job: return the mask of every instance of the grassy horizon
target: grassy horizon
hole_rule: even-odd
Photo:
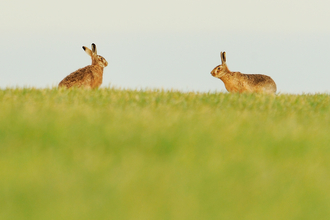
[[[0,219],[181,219],[329,219],[330,215],[330,108],[330,94],[324,94],[278,95],[181,92],[160,90],[126,90],[107,88],[94,90],[72,89],[68,90],[48,89],[16,88],[0,90]]]

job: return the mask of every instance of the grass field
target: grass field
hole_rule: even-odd
[[[174,91],[137,91],[108,88],[96,90],[68,90],[20,88],[0,90],[0,220],[19,219],[48,220],[67,219],[80,220],[119,219],[146,220],[150,219],[173,220],[202,220],[207,219],[236,220],[330,219],[330,94],[277,95],[210,93],[182,93]]]

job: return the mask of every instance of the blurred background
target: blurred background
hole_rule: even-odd
[[[52,1],[28,0],[1,1],[0,28],[1,32],[0,39],[1,50],[0,57],[0,88],[13,87],[31,87],[44,88],[56,86],[68,74],[91,63],[90,57],[82,50],[81,45],[89,46],[93,42],[97,45],[98,53],[106,58],[110,65],[104,69],[103,86],[138,89],[153,88],[174,89],[184,91],[197,91],[201,92],[226,91],[222,81],[211,76],[210,71],[220,63],[219,51],[226,51],[229,70],[247,73],[256,73],[269,75],[276,81],[279,93],[322,93],[330,91],[330,71],[327,65],[330,54],[330,24],[329,1],[321,0],[317,2],[310,0],[270,0],[266,1],[254,0],[234,0],[230,1],[202,0],[193,1],[181,0],[154,1],[148,0],[114,0],[110,1],[100,0],[91,1],[83,0],[62,0]]]

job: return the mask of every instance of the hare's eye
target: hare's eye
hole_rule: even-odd
[[[218,67],[218,70],[220,70],[220,67]]]

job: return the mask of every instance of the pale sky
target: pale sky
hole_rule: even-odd
[[[246,73],[257,73],[269,75],[274,79],[280,93],[303,93],[330,92],[330,71],[327,64],[330,57],[330,12],[330,1],[290,0],[233,0],[229,1],[201,0],[195,1],[179,0],[153,1],[149,0],[135,1],[129,0],[111,1],[61,0],[53,1],[29,0],[0,1],[1,12],[0,16],[1,44],[0,87],[30,86],[41,87],[55,86],[68,74],[91,63],[90,59],[80,47],[84,45],[89,47],[93,41],[97,46],[99,54],[108,60],[109,66],[105,68],[103,86],[112,86],[126,88],[158,88],[200,91],[226,91],[223,83],[210,75],[210,71],[220,62],[219,51],[226,51],[228,65],[231,70]]]

